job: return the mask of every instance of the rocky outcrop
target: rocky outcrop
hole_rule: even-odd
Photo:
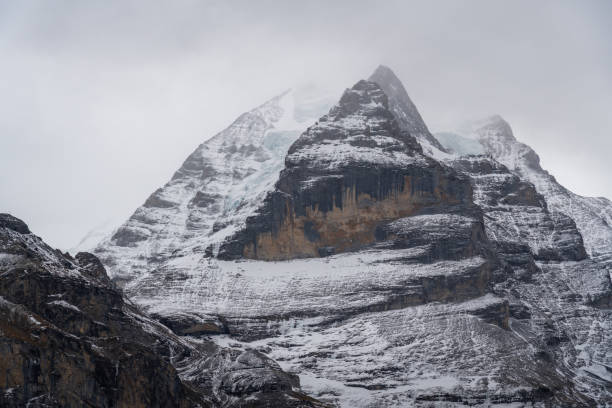
[[[4,222],[0,227],[0,373],[0,400],[3,406],[23,406],[27,405],[75,407],[88,406],[119,406],[128,407],[209,405],[207,400],[182,383],[174,367],[151,349],[156,339],[132,322],[123,308],[130,308],[110,282],[99,262],[91,254],[80,254],[76,259],[72,259],[48,247],[28,230],[24,223],[13,217],[11,225]]]
[[[0,213],[0,228],[4,228],[23,234],[29,234],[30,232],[29,228],[24,222],[13,216],[9,214],[4,213]]]
[[[376,232],[376,239],[381,242],[376,247],[399,249],[423,246],[429,247],[421,259],[424,263],[439,260],[459,260],[476,256],[481,256],[491,259],[495,256],[486,236],[483,221],[478,217],[472,217],[450,213],[417,215],[398,219],[386,224],[379,226]]]
[[[411,215],[426,207],[430,208],[462,205],[469,206],[471,202],[471,188],[468,180],[460,177],[453,171],[424,155],[416,139],[400,127],[389,105],[388,97],[375,82],[361,81],[344,93],[337,105],[304,133],[290,148],[276,188],[269,194],[256,215],[248,219],[245,228],[222,245],[218,255],[223,259],[247,258],[269,260],[276,260],[329,255],[362,248],[374,242],[377,228],[386,222]]]
[[[209,342],[191,344],[177,337],[168,329],[144,315],[130,303],[125,301],[120,291],[112,284],[99,260],[92,254],[80,253],[74,258],[52,249],[30,232],[25,223],[4,213],[0,218],[0,356],[0,404],[4,407],[38,406],[53,407],[200,407],[229,406],[313,406],[316,402],[298,392],[299,383],[296,378],[282,371],[274,361],[254,351],[223,349]]]

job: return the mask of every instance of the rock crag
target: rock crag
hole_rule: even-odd
[[[164,326],[140,312],[109,279],[100,261],[92,254],[80,253],[73,257],[52,249],[30,232],[25,223],[7,214],[0,214],[0,356],[0,405],[4,407],[179,407],[262,406],[311,407],[320,405],[314,400],[299,392],[299,380],[294,376],[283,372],[276,362],[256,351],[221,348],[210,342],[193,343],[178,337]]]
[[[468,179],[460,177],[451,169],[424,155],[416,139],[400,127],[389,107],[388,97],[375,82],[360,81],[344,93],[338,104],[296,140],[290,148],[276,187],[266,198],[257,215],[247,219],[245,229],[222,245],[218,255],[223,259],[243,258],[277,260],[319,256],[359,249],[375,242],[375,231],[382,223],[415,214],[424,208],[470,205],[472,192]]]

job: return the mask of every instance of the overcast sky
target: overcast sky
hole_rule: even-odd
[[[0,1],[0,212],[9,212],[25,220],[33,231],[58,248],[71,248],[92,228],[125,220],[156,188],[164,184],[196,145],[226,127],[234,118],[287,88],[312,83],[337,93],[366,77],[381,63],[390,66],[399,76],[432,131],[450,130],[463,121],[499,113],[511,124],[518,139],[531,145],[539,154],[543,165],[563,184],[579,194],[612,198],[612,2],[608,1],[353,1],[89,1]]]

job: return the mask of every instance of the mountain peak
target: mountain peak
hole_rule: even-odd
[[[439,210],[449,205],[470,205],[471,188],[467,179],[459,179],[454,172],[425,155],[415,137],[399,125],[396,115],[392,112],[388,96],[379,84],[371,81],[362,80],[344,92],[337,105],[304,132],[291,147],[285,159],[285,168],[281,173],[273,191],[266,198],[253,217],[246,220],[246,225],[222,243],[217,256],[225,260],[243,258],[266,260],[283,260],[308,257],[319,257],[359,249],[375,243],[377,228],[392,219],[414,214],[423,207]]]
[[[426,153],[432,149],[427,149],[427,144],[440,151],[446,152],[444,148],[430,132],[399,78],[395,74],[389,67],[380,64],[368,80],[378,84],[389,98],[389,102],[390,108],[397,120],[401,129],[406,130],[418,140],[425,149]]]
[[[374,78],[386,78],[391,81],[400,82],[400,81],[392,70],[388,66],[380,64],[376,69],[372,75],[370,77],[370,81]]]
[[[330,111],[328,117],[342,117],[349,114],[352,114],[360,110],[388,110],[388,97],[377,83],[361,80],[351,88],[345,90],[338,103]]]
[[[415,153],[422,153],[421,148],[413,136],[399,126],[395,116],[390,109],[387,95],[377,83],[360,79],[351,89],[346,89],[339,101],[328,113],[319,119],[318,123],[312,126],[291,146],[285,161],[288,166],[302,165],[306,162],[311,164],[316,163],[318,167],[334,168],[358,161],[364,161],[380,164],[411,161],[406,155],[414,156]]]
[[[274,123],[279,121],[283,115],[292,115],[293,101],[292,89],[287,89],[270,99],[249,112],[254,113],[258,113],[264,116],[265,119],[269,122]]]
[[[495,114],[472,124],[472,133],[476,134],[479,139],[497,139],[511,141],[516,141],[511,127],[508,122],[499,115]]]
[[[609,275],[612,215],[608,202],[583,199],[571,194],[537,166],[536,152],[514,139],[510,125],[498,115],[473,123],[466,134],[440,138],[453,154],[440,152],[398,78],[388,67],[379,66],[370,81],[363,79],[345,91],[333,108],[312,118],[304,132],[266,120],[282,105],[284,113],[299,110],[300,99],[280,97],[246,114],[219,137],[203,144],[186,164],[184,173],[154,194],[121,229],[114,240],[98,250],[134,303],[195,344],[210,341],[237,349],[219,353],[215,365],[182,359],[192,351],[177,349],[179,366],[197,386],[201,379],[190,376],[203,367],[230,368],[214,377],[206,370],[206,383],[234,393],[260,382],[261,371],[238,372],[246,361],[262,368],[262,362],[247,354],[231,364],[227,359],[254,342],[270,356],[280,356],[324,403],[343,407],[412,406],[426,400],[451,405],[469,400],[485,405],[493,394],[497,403],[597,406],[596,401],[608,401],[603,375],[611,361],[589,358],[605,355],[612,340],[605,325],[612,297]],[[0,234],[19,235],[0,227]],[[237,401],[230,395],[220,405]],[[575,338],[584,346],[571,347]],[[480,352],[475,358],[474,341]]]

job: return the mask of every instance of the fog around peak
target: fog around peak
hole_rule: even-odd
[[[579,194],[612,197],[609,157],[612,147],[612,52],[611,5],[605,1],[576,2],[556,1],[499,3],[486,1],[380,2],[373,1],[303,2],[262,1],[104,2],[48,2],[25,1],[0,4],[0,210],[28,220],[29,226],[52,245],[66,249],[75,246],[94,226],[123,221],[157,188],[165,183],[199,144],[219,132],[239,116],[291,87],[306,98],[338,99],[344,89],[370,74],[382,63],[399,77],[431,132],[452,131],[465,121],[499,113],[510,125],[517,139],[530,145],[539,155],[543,164],[562,184]]]

